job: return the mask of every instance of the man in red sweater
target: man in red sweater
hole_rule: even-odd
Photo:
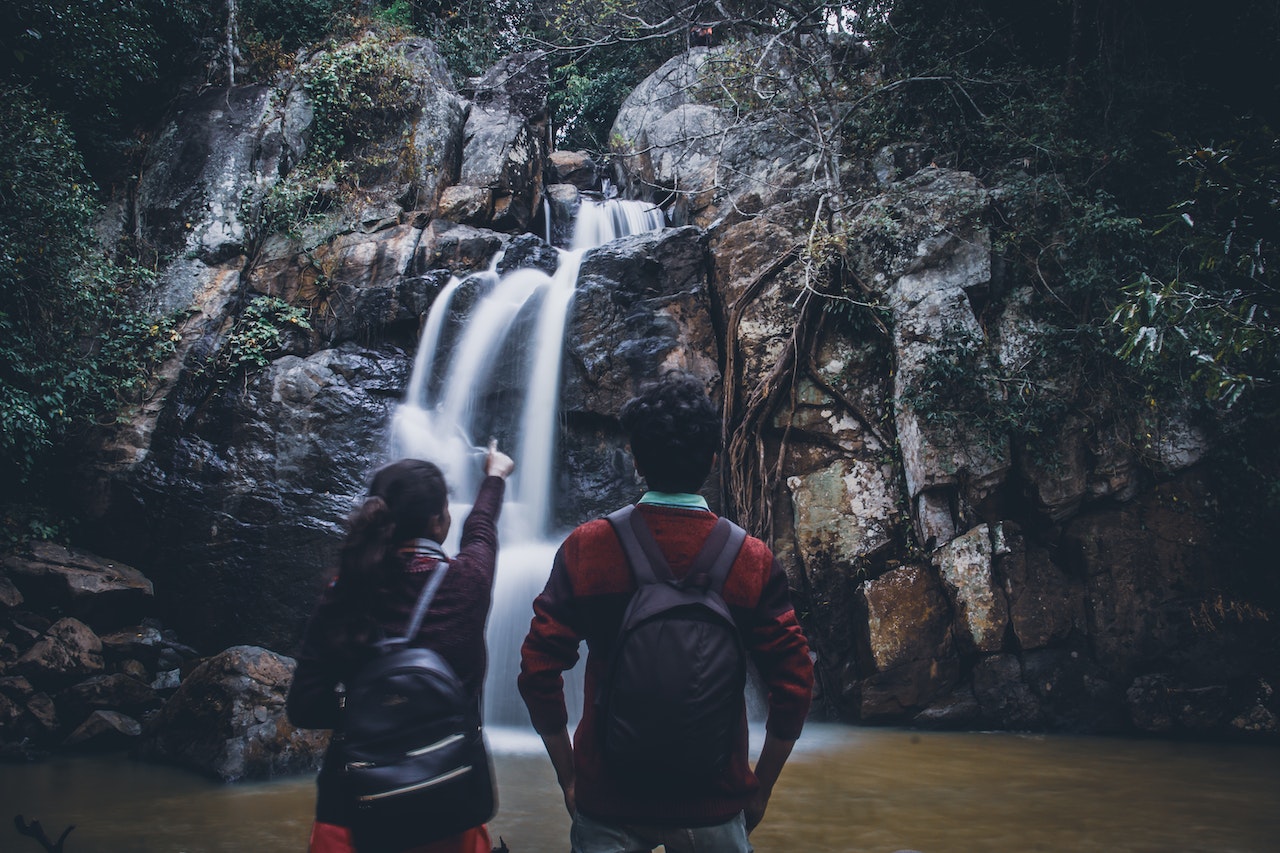
[[[612,774],[602,754],[596,702],[624,612],[636,586],[621,545],[608,520],[598,519],[577,527],[558,550],[547,585],[534,602],[535,614],[522,648],[521,694],[551,759],[572,820],[572,853],[633,853],[665,845],[669,853],[688,851],[751,851],[747,835],[762,819],[775,783],[808,714],[814,673],[806,642],[790,602],[786,577],[766,544],[748,536],[731,567],[722,591],[746,650],[769,692],[765,741],[754,769],[750,766],[745,701],[732,755],[713,780],[693,791],[679,785],[641,790]],[[684,578],[717,520],[698,493],[716,460],[722,423],[700,380],[684,374],[673,374],[644,390],[618,414],[629,439],[636,467],[649,489],[636,506],[676,578]],[[576,663],[583,640],[588,646],[582,719],[570,741],[562,673]]]

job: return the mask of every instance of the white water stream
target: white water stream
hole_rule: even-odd
[[[482,475],[481,466],[490,437],[515,459],[517,468],[509,483],[501,520],[498,568],[488,630],[489,668],[485,691],[485,719],[488,726],[528,726],[527,715],[514,687],[519,668],[519,646],[528,629],[534,597],[542,590],[563,532],[553,529],[558,403],[564,333],[583,256],[591,249],[618,237],[663,228],[663,213],[652,205],[623,200],[585,201],[580,208],[571,248],[560,253],[559,264],[553,276],[534,269],[518,269],[499,277],[493,269],[450,281],[438,295],[425,322],[406,399],[398,409],[392,425],[392,459],[406,456],[431,460],[441,467],[451,488],[451,512],[456,520],[445,550],[455,553],[462,524]],[[580,679],[569,681],[566,691],[570,709],[581,708]]]

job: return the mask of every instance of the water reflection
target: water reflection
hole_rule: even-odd
[[[932,853],[987,851],[1268,851],[1280,848],[1280,748],[1242,745],[1184,744],[1114,739],[912,732],[817,725],[806,729],[762,825],[752,837],[758,853],[916,850]],[[268,853],[304,851],[314,798],[311,779],[291,779],[262,784],[219,786],[183,771],[106,757],[60,760],[37,765],[0,767],[0,801],[6,806],[0,833],[0,851],[38,850],[36,842],[18,837],[10,822],[14,814],[39,819],[53,838],[70,822],[78,826],[66,842],[66,853],[208,853],[251,850]],[[568,820],[539,740],[528,732],[501,730],[490,733],[498,767],[501,809],[491,828],[516,853],[552,853],[567,849]]]

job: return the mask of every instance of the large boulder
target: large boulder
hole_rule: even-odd
[[[53,624],[35,644],[7,669],[6,674],[25,677],[38,686],[62,686],[80,678],[102,672],[104,668],[101,640],[87,625],[71,617],[64,617]]]
[[[386,458],[392,411],[403,394],[411,365],[408,355],[392,346],[374,350],[348,344],[306,356],[286,355],[176,422],[147,462],[116,484],[115,513],[102,520],[118,547],[145,542],[166,623],[181,625],[183,641],[203,650],[248,641],[275,648],[293,648],[327,574],[332,571],[346,518],[363,494],[368,473]]]
[[[1046,549],[1026,539],[1016,524],[1005,522],[999,526],[997,538],[1003,541],[1004,555],[998,555],[995,564],[997,580],[1008,600],[1009,619],[1020,648],[1026,650],[1045,648],[1065,641],[1078,629],[1083,629],[1085,623],[1084,586],[1080,578],[1069,574],[1055,563]]]
[[[967,291],[985,286],[990,278],[990,238],[983,219],[987,203],[986,192],[972,175],[928,168],[867,203],[851,226],[850,252],[869,287],[882,288],[893,317],[895,418],[907,487],[919,539],[927,548],[944,545],[976,520],[974,509],[1003,482],[1011,463],[1007,436],[990,428],[983,420],[993,402],[999,401],[1000,390],[982,378],[991,360]],[[950,378],[958,369],[968,374],[958,379]]]
[[[292,149],[285,131],[272,86],[256,85],[211,89],[183,105],[148,148],[137,186],[135,236],[164,255],[191,256],[212,267],[247,253],[252,236],[241,205],[247,191],[267,191],[300,153]],[[160,310],[185,310],[196,296],[192,291],[164,281],[156,293]]]
[[[561,406],[569,428],[564,444],[569,482],[560,494],[559,517],[573,522],[603,513],[635,499],[638,486],[615,419],[616,413],[643,383],[671,369],[685,370],[704,380],[712,393],[718,393],[720,376],[703,237],[695,228],[685,228],[639,234],[617,240],[587,253],[582,263],[568,330]]]
[[[312,771],[319,766],[328,737],[326,732],[295,729],[285,718],[284,704],[296,663],[291,659],[258,647],[235,646],[205,661],[189,675],[177,692],[146,725],[138,752],[145,759],[180,764],[226,782],[260,780]]]
[[[30,542],[26,553],[18,552],[4,558],[3,566],[16,589],[21,591],[28,607],[57,610],[101,628],[121,626],[146,614],[153,606],[153,584],[141,572],[123,563],[106,560],[84,551],[41,540]]]
[[[662,202],[674,197],[681,220],[706,227],[721,219],[734,219],[792,199],[796,194],[814,193],[807,177],[819,169],[819,149],[802,135],[789,131],[784,111],[736,111],[719,104],[722,73],[743,63],[771,65],[778,56],[758,42],[711,48],[695,47],[672,58],[633,90],[621,106],[610,133],[611,147],[632,194]]]
[[[488,194],[487,215],[493,228],[506,231],[521,231],[527,228],[539,210],[542,198],[542,170],[547,151],[546,133],[548,78],[548,63],[545,54],[535,51],[507,57],[470,84],[473,103],[464,128],[464,147],[458,184],[485,190]]]
[[[1151,666],[1167,664],[1171,652],[1182,647],[1189,653],[1212,637],[1196,640],[1194,601],[1203,600],[1212,588],[1218,568],[1213,563],[1210,532],[1197,508],[1205,498],[1194,480],[1169,482],[1116,511],[1092,513],[1073,520],[1063,534],[1068,557],[1084,579],[1087,627],[1098,661],[1117,677],[1124,678]]]
[[[1008,622],[1008,610],[1005,598],[994,577],[992,532],[987,525],[981,525],[954,539],[934,552],[932,556],[949,594],[956,613],[957,632],[967,647],[980,652],[996,652],[1002,650]]]
[[[857,623],[866,626],[859,638],[861,675],[859,717],[870,722],[898,719],[912,711],[921,709],[953,687],[959,679],[959,659],[956,654],[951,631],[951,609],[940,584],[930,567],[901,566],[860,585],[856,603]]]

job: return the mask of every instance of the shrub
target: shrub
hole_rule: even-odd
[[[26,486],[75,433],[97,423],[114,419],[120,409],[148,380],[151,366],[174,347],[172,322],[148,320],[128,306],[128,291],[147,275],[133,264],[115,262],[94,239],[92,224],[99,207],[65,117],[44,108],[25,88],[0,91],[0,195],[6,202],[0,209],[0,427],[0,480],[7,484],[0,500],[6,500]]]

